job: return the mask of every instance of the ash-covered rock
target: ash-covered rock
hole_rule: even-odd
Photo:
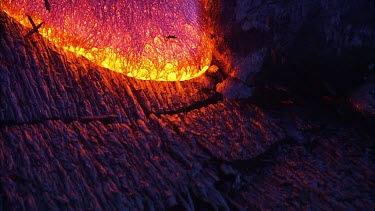
[[[241,99],[246,99],[250,97],[252,93],[251,88],[248,86],[242,81],[236,78],[232,77],[228,77],[222,82],[217,84],[216,87],[216,91],[220,93],[226,98],[230,100]]]
[[[234,62],[234,66],[232,71],[229,76],[236,78],[241,81],[250,86],[253,85],[253,81],[257,73],[258,73],[262,70],[264,62],[266,58],[268,50],[265,48],[263,48],[255,52],[251,53],[250,52],[247,56],[241,57],[236,57]]]
[[[252,93],[251,86],[253,86],[254,79],[257,74],[262,70],[264,60],[268,49],[264,48],[260,50],[252,53],[250,53],[246,56],[242,57],[239,56],[235,58],[234,57],[235,61],[233,61],[233,68],[226,79],[220,83],[216,84],[216,91],[220,93],[225,97],[232,100],[235,99],[245,99],[251,97]]]

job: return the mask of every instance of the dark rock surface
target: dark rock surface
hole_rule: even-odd
[[[363,83],[365,78],[375,73],[368,68],[374,66],[375,56],[375,1],[362,0],[358,1],[344,1],[338,0],[328,1],[318,0],[284,1],[252,0],[239,0],[235,1],[223,0],[221,24],[223,38],[231,53],[231,68],[228,68],[228,75],[232,75],[239,71],[256,73],[260,72],[257,77],[251,77],[251,81],[244,81],[250,86],[259,88],[263,87],[262,91],[268,87],[276,85],[286,87],[295,94],[303,98],[307,96],[316,100],[323,96],[338,97],[343,97],[349,92]],[[267,53],[264,58],[260,58],[258,62],[264,60],[260,66],[251,65],[237,69],[247,63],[251,63],[251,58],[258,56],[261,49],[266,49]],[[252,95],[256,95],[257,90],[253,90]]]
[[[282,13],[293,5],[293,1],[279,1],[266,7],[258,6],[260,13],[254,13],[252,8],[257,1],[245,6],[241,2],[224,1],[222,18],[229,22],[233,14],[239,24],[228,31],[223,30],[226,39],[229,33],[243,39],[252,38],[254,42],[247,41],[248,46],[237,47],[235,43],[228,42],[232,55],[221,45],[214,59],[220,69],[205,75],[206,83],[200,78],[184,82],[156,82],[136,80],[100,67],[55,47],[36,33],[25,40],[23,35],[29,32],[4,14],[0,14],[0,210],[25,209],[107,209],[172,210],[249,209],[374,209],[374,175],[373,152],[374,134],[360,123],[341,119],[328,109],[307,108],[289,104],[261,108],[246,100],[228,100],[215,90],[215,86],[229,76],[242,79],[242,73],[252,79],[244,79],[241,84],[247,86],[254,86],[252,71],[231,68],[252,62],[245,60],[262,48],[266,41],[259,43],[255,41],[263,34],[263,39],[275,34],[270,15]],[[275,52],[277,62],[281,60],[278,52],[269,46],[264,52]],[[297,25],[289,24],[299,28],[298,13],[291,13]],[[240,63],[228,64],[230,56]],[[298,8],[313,8],[300,3]],[[284,51],[289,52],[293,45],[288,45]],[[278,87],[283,92],[290,88]],[[255,23],[265,19],[265,24]],[[271,73],[276,69],[268,68]]]

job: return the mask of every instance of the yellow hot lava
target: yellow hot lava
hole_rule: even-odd
[[[201,0],[178,0],[172,1],[168,0],[148,1],[118,0],[109,1],[93,0],[49,0],[50,11],[47,11],[43,0],[3,0],[2,8],[5,12],[25,26],[30,27],[31,25],[26,15],[30,15],[36,24],[44,22],[43,26],[39,29],[39,33],[57,46],[83,56],[97,64],[114,71],[119,72],[138,79],[164,81],[181,81],[191,79],[202,75],[208,68],[211,62],[213,45],[208,32],[209,24],[205,16],[205,9]]]

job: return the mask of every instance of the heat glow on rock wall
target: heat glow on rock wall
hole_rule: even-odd
[[[203,0],[143,0],[139,1],[125,0],[111,0],[107,1],[97,0],[49,0],[50,11],[48,11],[43,0],[2,0],[2,9],[24,26],[31,27],[31,24],[27,18],[27,14],[33,19],[36,25],[44,22],[38,32],[56,45],[83,56],[103,67],[143,80],[174,81],[180,81],[194,78],[204,73],[208,68],[211,62],[213,44],[210,38],[209,30],[210,26],[206,17],[207,5]]]

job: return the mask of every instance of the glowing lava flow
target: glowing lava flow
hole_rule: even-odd
[[[146,80],[171,81],[179,81],[191,79],[204,73],[211,63],[212,51],[213,46],[208,31],[209,25],[205,16],[205,9],[201,0],[112,0],[108,1],[98,0],[49,0],[51,11],[47,11],[43,0],[1,0],[3,10],[22,24],[31,27],[26,15],[30,15],[38,25],[42,20],[45,24],[39,29],[40,34],[51,41],[56,45],[76,53],[85,57],[99,65],[135,78]]]

